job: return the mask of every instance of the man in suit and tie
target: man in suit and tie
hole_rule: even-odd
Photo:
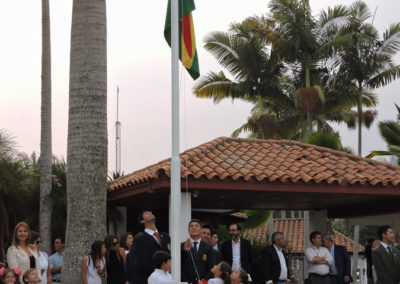
[[[350,257],[345,247],[334,243],[334,239],[332,235],[324,235],[322,239],[323,246],[327,248],[330,252],[332,257],[332,262],[330,265],[329,272],[330,284],[343,284],[351,282],[351,262]]]
[[[252,249],[251,245],[249,241],[241,238],[241,227],[238,223],[233,223],[228,226],[230,237],[231,235],[231,240],[226,241],[222,244],[221,249],[222,259],[232,266],[232,272],[240,268],[244,269],[249,275],[251,271],[252,255]]]
[[[144,232],[136,237],[135,238],[132,250],[132,267],[127,267],[127,269],[132,269],[132,279],[128,279],[129,282],[136,284],[146,284],[148,278],[154,270],[154,267],[152,257],[155,252],[159,250],[169,251],[170,243],[170,237],[165,233],[158,232],[156,225],[156,219],[152,212],[147,210],[141,212],[138,218],[139,222],[144,225]]]
[[[215,254],[211,245],[201,240],[202,230],[202,225],[200,221],[196,219],[192,219],[189,223],[188,228],[188,232],[190,236],[186,241],[181,244],[181,278],[182,282],[185,282],[197,284],[199,280],[207,280],[214,277],[211,272],[211,268],[216,264],[215,258]]]
[[[288,268],[288,264],[287,259],[283,252],[284,247],[285,249],[286,243],[282,232],[274,232],[271,237],[272,245],[268,246],[263,249],[261,253],[262,273],[263,284],[286,284],[290,283]]]
[[[372,262],[377,274],[377,284],[398,284],[400,281],[400,251],[392,247],[394,240],[394,236],[393,231],[391,227],[387,225],[378,228],[378,237],[380,241],[380,245],[372,251]]]
[[[393,246],[398,250],[400,250],[400,231],[398,232],[397,233],[395,237],[395,242]]]

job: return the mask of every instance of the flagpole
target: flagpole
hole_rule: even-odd
[[[172,265],[171,270],[173,278],[176,283],[180,283],[181,271],[180,237],[180,221],[181,199],[180,169],[179,144],[179,73],[179,4],[178,0],[171,0],[171,68],[172,90],[172,109],[172,146],[171,169],[171,204],[170,208],[171,220],[171,226],[170,230],[171,238],[171,259]]]

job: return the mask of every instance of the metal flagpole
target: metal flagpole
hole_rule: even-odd
[[[171,169],[171,204],[170,208],[171,220],[171,226],[170,230],[171,238],[171,259],[172,265],[171,270],[173,278],[176,283],[180,283],[181,264],[180,245],[180,221],[181,199],[180,168],[179,145],[179,75],[179,4],[178,0],[171,0],[171,55],[172,101],[172,146]]]

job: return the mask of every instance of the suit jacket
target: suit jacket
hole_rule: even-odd
[[[214,277],[210,270],[216,263],[216,255],[215,251],[211,245],[202,241],[200,241],[199,247],[196,253],[193,247],[190,251],[193,256],[193,261],[189,252],[184,251],[184,243],[181,244],[181,278],[182,282],[186,282],[193,283],[197,284],[197,280],[207,280]],[[200,279],[198,279],[195,268],[193,262],[194,260]]]
[[[372,262],[377,274],[377,284],[398,284],[400,280],[400,251],[394,248],[392,250],[394,257],[393,261],[390,256],[388,251],[381,245],[372,251]]]
[[[241,238],[240,241],[240,254],[241,268],[243,268],[247,273],[251,273],[252,253],[252,249],[251,245],[249,241]],[[230,264],[232,266],[233,259],[232,252],[232,242],[233,241],[229,240],[223,243],[221,247],[221,252],[223,260]]]
[[[127,265],[126,270],[131,269],[131,271],[126,274],[132,278],[127,280],[132,282],[130,283],[141,284],[147,284],[147,280],[150,275],[154,270],[154,267],[152,259],[153,254],[157,251],[160,250],[168,251],[169,252],[170,238],[167,233],[158,232],[161,240],[161,247],[158,243],[153,236],[145,232],[135,239],[132,250],[129,254],[132,254],[129,262],[130,266]]]
[[[335,264],[338,274],[339,284],[344,284],[344,276],[349,276],[351,279],[351,262],[350,257],[345,247],[344,246],[336,245],[335,243],[334,248]]]
[[[278,282],[281,271],[281,267],[279,257],[274,246],[270,245],[266,247],[261,251],[262,275],[262,283],[266,283],[266,281],[272,280],[274,284]],[[286,255],[284,255],[287,268],[288,268],[288,263]],[[290,279],[289,274],[289,270],[288,272],[287,279]]]

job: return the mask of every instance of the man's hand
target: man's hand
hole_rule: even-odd
[[[350,283],[350,277],[348,276],[344,276],[344,282],[346,283]]]
[[[288,278],[286,281],[286,284],[289,284],[290,282],[290,280]]]
[[[185,241],[184,246],[184,251],[189,252],[192,247],[192,244],[189,238]]]

